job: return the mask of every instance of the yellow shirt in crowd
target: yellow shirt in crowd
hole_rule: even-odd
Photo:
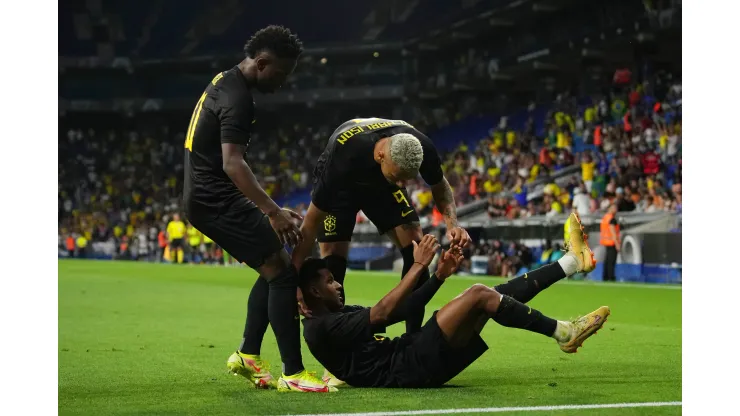
[[[516,138],[516,133],[513,131],[509,130],[506,134],[507,147],[511,148],[514,146]]]
[[[76,239],[76,243],[77,247],[81,248],[85,248],[87,246],[88,240],[83,236],[81,236]]]
[[[588,107],[585,111],[584,116],[585,122],[589,123],[594,121],[595,120],[596,108],[594,107]]]
[[[489,194],[493,193],[497,193],[502,191],[502,185],[499,181],[495,181],[495,182],[489,179],[484,182],[484,188],[485,192]]]
[[[569,147],[571,143],[570,136],[562,132],[558,132],[557,135],[557,147],[562,149],[563,148]]]
[[[593,181],[594,179],[594,175],[596,163],[593,161],[589,163],[583,162],[581,163],[582,173],[582,177],[583,181]]]
[[[545,184],[544,190],[545,194],[549,194],[552,195],[556,197],[560,195],[561,191],[558,185],[554,183],[550,183],[546,185]]]
[[[528,181],[529,182],[533,182],[538,177],[539,173],[539,166],[538,164],[534,164],[530,170],[530,175]]]
[[[429,191],[425,191],[427,192],[422,192],[418,194],[418,200],[421,206],[420,208],[424,208],[430,204],[433,198],[433,194]]]
[[[200,244],[201,238],[201,233],[194,227],[190,227],[187,229],[187,233],[190,247],[191,246],[197,246]]]

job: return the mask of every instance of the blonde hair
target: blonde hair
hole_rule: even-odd
[[[390,160],[399,167],[402,172],[411,173],[418,173],[423,160],[423,149],[419,140],[413,135],[406,133],[400,133],[389,137]]]

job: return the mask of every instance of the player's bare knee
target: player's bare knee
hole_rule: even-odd
[[[410,246],[413,241],[420,242],[423,236],[422,228],[418,222],[411,222],[411,223],[399,225],[390,231],[386,233],[390,240],[400,249]]]
[[[339,242],[320,242],[319,245],[320,253],[322,258],[332,255],[340,256],[346,258],[348,257],[350,242],[348,241],[341,241]]]
[[[476,283],[471,286],[468,290],[470,292],[478,296],[482,295],[487,292],[489,292],[494,289],[492,289],[485,285],[481,283]]]
[[[420,242],[423,236],[423,231],[419,223],[414,222],[414,223],[409,224],[402,226],[405,236],[410,240]]]
[[[469,297],[470,295],[476,304],[480,306],[483,309],[490,307],[492,302],[497,306],[500,299],[500,294],[495,290],[483,284],[477,283],[470,287],[467,292]]]

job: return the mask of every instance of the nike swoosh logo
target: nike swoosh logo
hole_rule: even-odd
[[[292,386],[296,388],[310,391],[315,392],[324,392],[328,390],[328,388],[326,387],[322,387],[304,386],[299,383],[293,382],[295,381],[286,380],[287,383]]]
[[[594,322],[589,326],[588,330],[589,329],[593,327],[596,326],[600,323],[601,319],[601,316],[597,315],[596,317],[595,315]]]
[[[411,210],[407,212],[401,214],[403,218],[404,217],[405,217],[414,212],[414,210]]]
[[[241,361],[242,359],[242,363],[245,367],[249,366],[250,367],[258,373],[262,373],[262,369],[255,364],[254,361],[249,360],[245,360],[244,358],[240,356]]]

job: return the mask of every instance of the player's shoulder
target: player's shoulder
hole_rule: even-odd
[[[346,305],[342,307],[342,309],[338,312],[341,313],[349,313],[360,312],[371,309],[370,308],[364,306],[356,305]]]
[[[376,117],[370,117],[366,118],[357,118],[349,120],[344,123],[339,127],[363,126],[361,127],[370,126],[370,130],[383,129],[393,127],[400,127],[402,126],[407,127],[414,128],[411,124],[404,120],[396,119],[388,119]]]
[[[245,79],[238,66],[236,66],[228,70],[219,73],[214,76],[209,85],[209,89],[230,100],[253,104],[253,98],[252,93]]]
[[[325,314],[321,315],[317,317],[315,316],[312,318],[316,324],[325,324],[330,323],[342,322],[349,316],[357,314],[370,309],[371,308],[367,307],[356,305],[344,305],[341,309]],[[332,326],[331,324],[328,326]]]
[[[239,69],[237,65],[229,69],[218,73],[214,77],[210,82],[215,86],[219,86],[223,88],[230,87],[228,88],[244,89],[248,90],[247,85],[242,74]]]
[[[408,130],[409,133],[417,132],[411,124],[403,120],[398,120],[386,119],[374,117],[368,118],[357,118],[346,121],[337,128],[332,135],[339,143],[344,144],[352,137],[356,136],[373,137],[374,134],[391,129],[399,129],[402,131]],[[356,142],[359,140],[352,140]]]

